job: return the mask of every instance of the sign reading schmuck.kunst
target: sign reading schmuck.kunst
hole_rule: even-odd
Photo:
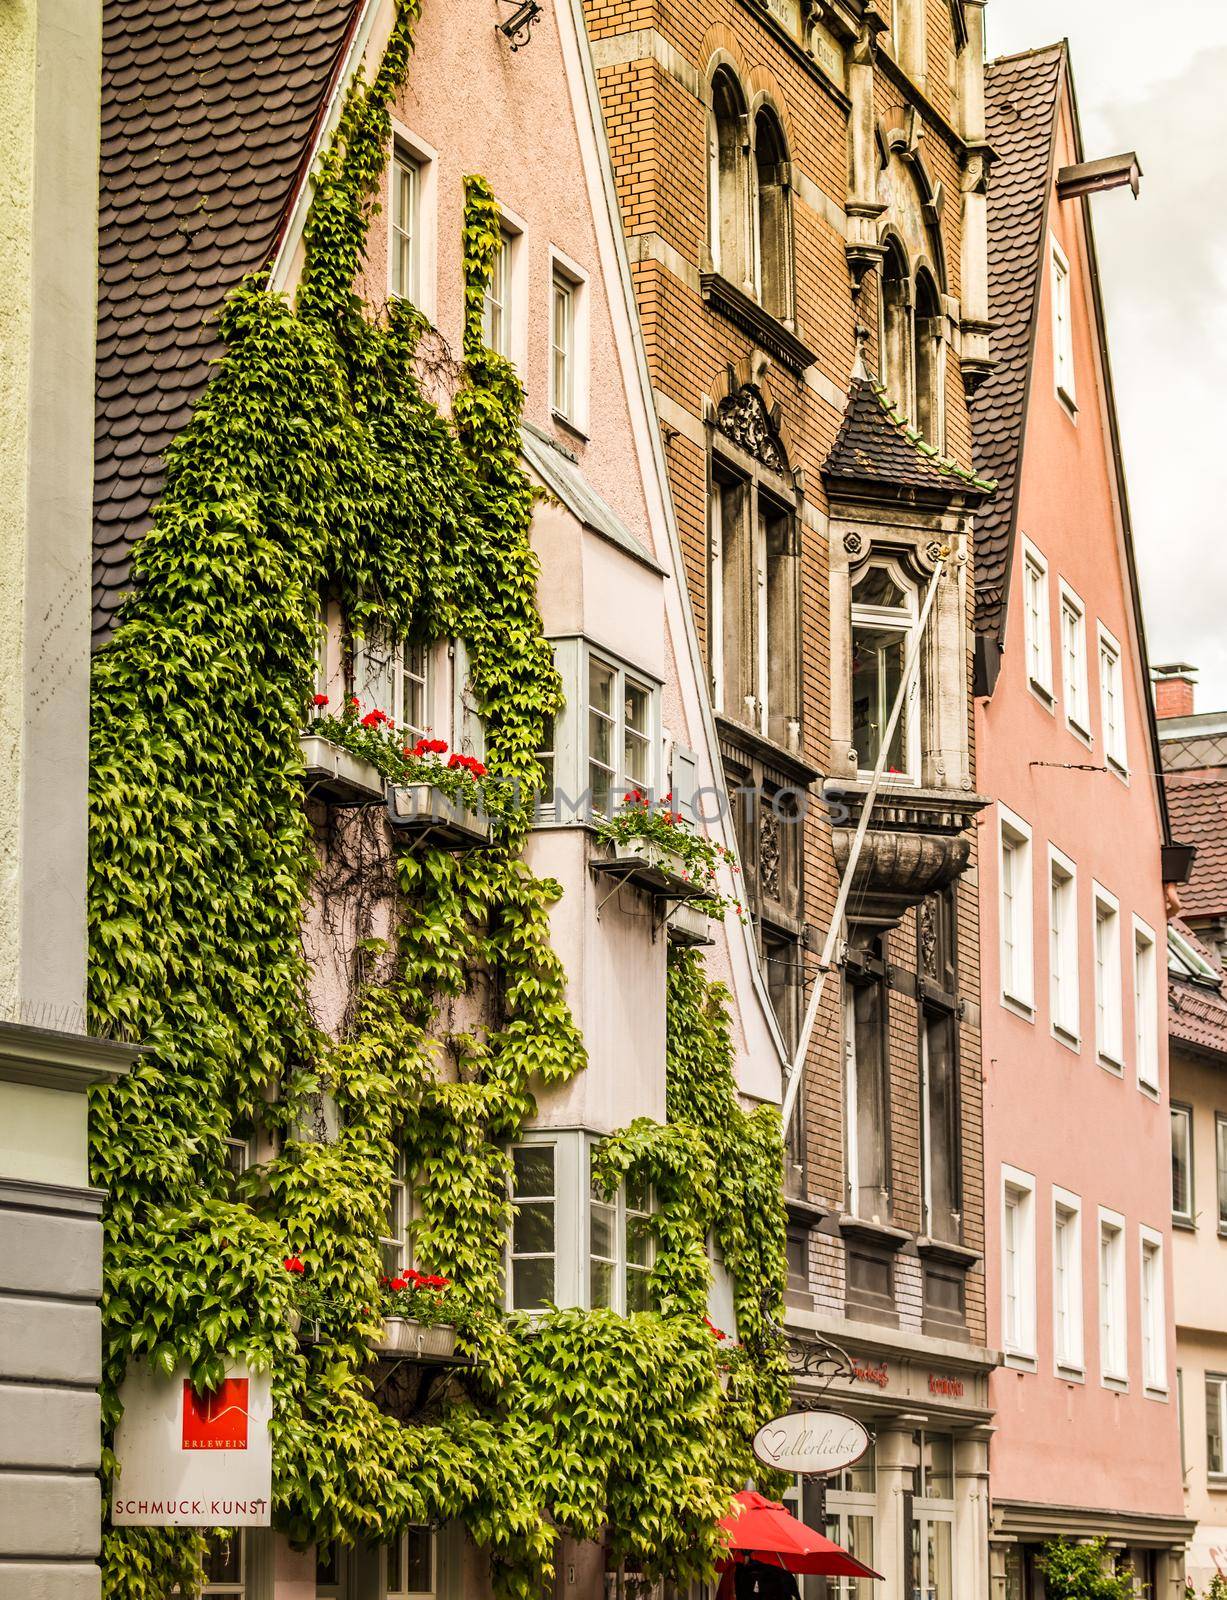
[[[765,1465],[791,1474],[828,1475],[851,1465],[869,1449],[870,1437],[863,1425],[851,1417],[828,1411],[806,1411],[779,1417],[761,1427],[753,1440],[754,1455]]]
[[[184,1368],[170,1378],[144,1369],[131,1369],[119,1392],[125,1410],[114,1439],[117,1462],[111,1518],[116,1525],[221,1527],[264,1526],[270,1523],[271,1469],[271,1389],[269,1376],[253,1374],[241,1363],[230,1367],[221,1386],[211,1394],[195,1392]]]

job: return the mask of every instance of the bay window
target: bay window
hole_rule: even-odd
[[[650,796],[662,792],[663,738],[660,725],[660,685],[655,679],[582,639],[574,637],[553,641],[555,663],[563,684],[564,705],[556,717],[548,720],[541,749],[537,752],[545,774],[538,821],[584,823],[610,816],[622,806],[624,795],[635,788]]]
[[[857,576],[852,587],[852,739],[861,776],[870,776],[878,761],[889,718],[903,680],[906,660],[917,618],[915,589],[894,560],[873,560]],[[885,772],[892,776],[912,780],[916,775],[918,743],[918,694],[913,692],[903,707],[886,754]]]
[[[531,1143],[518,1146],[512,1151],[511,1197],[513,1212],[509,1257],[509,1310],[543,1310],[556,1303],[558,1256],[558,1220],[557,1149],[554,1143]]]
[[[650,1277],[654,1259],[650,1190],[632,1176],[610,1197],[597,1184],[590,1185],[589,1210],[589,1305],[630,1313],[651,1310]]]
[[[587,673],[588,745],[587,783],[592,811],[608,817],[617,808],[626,789],[637,789],[645,792],[653,787],[654,700],[652,687],[610,660],[590,654]]]
[[[1117,1386],[1127,1383],[1128,1375],[1125,1271],[1125,1218],[1101,1208],[1099,1214],[1099,1306],[1101,1379],[1110,1385]]]

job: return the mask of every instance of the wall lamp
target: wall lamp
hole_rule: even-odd
[[[503,0],[515,6],[512,15],[503,22],[497,25],[497,30],[510,42],[511,52],[516,52],[530,41],[532,25],[536,24],[542,14],[542,7],[539,0]]]

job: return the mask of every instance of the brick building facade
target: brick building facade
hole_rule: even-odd
[[[875,1459],[832,1485],[826,1510],[834,1533],[873,1562],[895,1592],[978,1595],[987,1581],[985,1463],[988,1414],[983,1252],[980,1047],[971,653],[971,518],[993,488],[973,476],[967,394],[990,368],[985,277],[981,6],[935,0],[898,0],[892,11],[854,3],[671,5],[592,0],[586,10],[694,608],[707,657],[764,983],[773,998],[781,1055],[791,1058],[879,742],[935,563],[948,557],[920,652],[918,682],[892,743],[848,909],[846,934],[812,1034],[799,1115],[791,1130],[790,1327],[802,1400],[826,1383],[875,1426]]]

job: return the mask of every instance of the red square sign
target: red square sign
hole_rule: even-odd
[[[214,1394],[200,1394],[194,1390],[189,1380],[183,1380],[183,1397],[182,1450],[214,1450],[221,1449],[246,1450],[248,1446],[248,1378],[227,1378]]]

